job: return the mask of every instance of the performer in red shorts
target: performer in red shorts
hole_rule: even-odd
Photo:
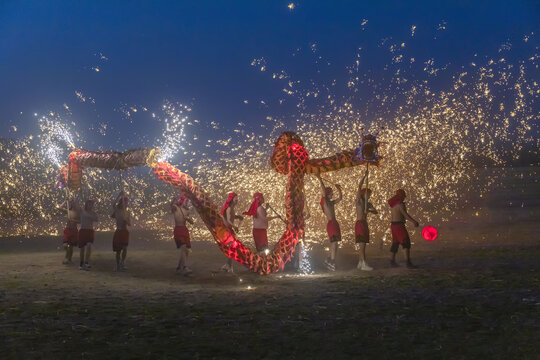
[[[67,265],[72,263],[73,248],[78,244],[78,234],[77,225],[79,222],[79,214],[80,210],[78,204],[74,199],[70,199],[59,205],[57,205],[65,210],[67,208],[67,213],[68,217],[66,226],[63,232],[63,244],[65,251],[65,257],[62,263]]]
[[[96,214],[93,210],[94,205],[94,201],[90,199],[86,201],[84,208],[81,212],[80,219],[81,224],[81,228],[79,231],[79,241],[78,245],[80,249],[80,265],[79,269],[88,271],[91,267],[89,263],[90,258],[91,254],[91,247],[94,241],[94,222],[98,222],[98,218]]]
[[[356,208],[357,220],[355,226],[355,241],[360,247],[360,259],[357,268],[364,271],[370,271],[374,269],[367,264],[365,252],[366,246],[370,239],[367,218],[368,213],[378,214],[376,210],[370,202],[367,203],[367,213],[366,210],[366,200],[369,200],[371,193],[371,189],[362,188],[365,179],[367,175],[367,169],[359,184],[356,200]]]
[[[408,214],[406,208],[404,201],[406,195],[404,190],[398,189],[396,192],[395,196],[388,200],[388,203],[391,208],[391,221],[392,243],[391,250],[392,254],[391,261],[391,265],[395,267],[398,266],[395,260],[396,254],[400,244],[405,251],[408,269],[416,267],[411,263],[410,256],[410,252],[411,244],[409,236],[405,226],[405,221],[408,220],[413,222],[414,226],[418,227],[419,223]]]
[[[127,227],[131,226],[130,215],[128,208],[128,198],[122,190],[113,203],[113,212],[111,216],[116,219],[116,229],[113,238],[113,250],[116,254],[116,264],[115,271],[126,270],[125,261],[127,254],[127,247],[129,243],[129,232]]]
[[[325,260],[325,264],[330,271],[335,271],[335,260],[337,253],[339,242],[341,239],[341,233],[339,224],[336,219],[335,212],[335,205],[342,200],[342,193],[340,185],[336,185],[339,195],[337,199],[332,200],[333,192],[332,187],[326,187],[319,174],[317,175],[322,189],[322,197],[320,203],[322,209],[328,221],[327,224],[327,231],[330,243],[330,256]]]
[[[179,198],[175,199],[171,204],[171,212],[173,213],[175,221],[174,235],[174,239],[177,247],[180,251],[180,257],[176,271],[186,276],[192,273],[192,270],[186,265],[188,256],[191,251],[191,246],[189,230],[186,226],[186,222],[193,224],[194,222],[189,216],[189,201],[183,193]]]
[[[243,215],[253,216],[253,230],[252,232],[257,252],[262,256],[268,254],[268,240],[267,235],[268,221],[278,218],[277,216],[272,217],[268,217],[266,209],[262,206],[264,203],[264,197],[262,193],[256,192],[253,196],[253,201],[248,211],[244,212]]]

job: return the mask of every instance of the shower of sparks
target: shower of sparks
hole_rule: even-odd
[[[294,10],[295,6],[295,4],[293,3],[289,3],[287,6],[289,10]]]
[[[50,119],[49,117],[43,116],[38,121],[42,134],[40,135],[41,141],[42,153],[59,168],[61,164],[66,162],[66,150],[72,150],[75,146],[73,137],[65,124],[58,119]],[[50,115],[55,116],[52,112]]]
[[[272,65],[263,58],[255,58],[251,64],[261,77],[266,77],[280,85],[279,101],[265,100],[265,115],[258,120],[259,130],[241,123],[231,129],[215,121],[202,123],[188,118],[189,106],[166,102],[161,111],[128,105],[121,109],[122,115],[129,117],[138,110],[165,125],[162,138],[152,142],[161,148],[164,161],[176,158],[175,163],[195,178],[219,205],[231,190],[239,194],[239,211],[247,210],[254,192],[259,191],[278,212],[283,213],[287,178],[271,169],[269,164],[274,142],[283,130],[296,131],[302,138],[311,158],[326,157],[339,151],[359,147],[362,133],[381,129],[379,140],[384,143],[379,152],[385,157],[380,167],[370,169],[369,185],[373,192],[371,200],[380,215],[369,218],[373,239],[389,239],[388,226],[389,211],[386,201],[398,187],[407,190],[410,213],[424,224],[450,220],[457,210],[470,205],[478,217],[483,213],[470,204],[471,195],[481,196],[499,182],[504,169],[488,170],[488,166],[503,166],[507,160],[517,158],[523,145],[539,146],[537,105],[540,88],[534,77],[539,61],[534,33],[519,39],[519,45],[529,49],[529,54],[521,59],[511,53],[518,44],[505,43],[490,56],[474,56],[457,72],[435,58],[426,58],[414,52],[408,42],[418,41],[412,26],[411,37],[397,41],[388,38],[380,40],[376,49],[359,48],[347,69],[336,69],[319,51],[315,43],[307,51],[316,54],[316,65],[322,73],[346,72],[345,83],[334,79],[319,81],[318,72],[308,81],[295,77],[295,72]],[[59,166],[65,164],[71,147],[82,144],[77,135],[55,116],[39,119],[42,130],[39,141],[31,137],[16,140],[0,139],[0,228],[2,235],[58,234],[66,215],[55,207],[65,195],[52,189]],[[168,206],[175,193],[171,188],[156,179],[145,169],[129,169],[122,172],[97,169],[85,169],[82,189],[72,194],[79,201],[93,197],[98,214],[107,214],[114,195],[122,188],[129,194],[134,228],[154,231],[159,239],[171,239],[172,220]],[[352,241],[355,218],[354,201],[359,180],[364,168],[350,168],[324,175],[331,181],[342,185],[344,198],[335,208],[345,241]],[[318,205],[321,194],[317,180],[307,174],[305,187],[307,212],[312,214],[306,222],[303,265],[309,273],[308,253],[311,245],[325,242],[325,219]],[[388,61],[375,65],[387,75],[361,67],[359,59],[367,58],[372,51],[384,51]],[[213,241],[204,224],[198,220],[191,230],[195,240]],[[242,221],[238,235],[243,243],[252,244],[251,221]],[[269,229],[270,242],[277,241],[285,229],[282,223],[273,220]],[[113,220],[102,215],[96,230],[103,231],[114,229]],[[291,115],[295,122],[278,114],[282,104],[293,106],[297,111]],[[245,106],[260,106],[261,99],[245,100]],[[81,102],[94,101],[77,90],[76,94]],[[103,134],[109,132],[106,123],[100,123],[98,131]],[[291,56],[300,56],[302,49],[297,49]],[[184,132],[188,126],[190,135],[187,139]]]
[[[181,150],[185,150],[185,134],[184,130],[188,119],[187,113],[191,112],[191,108],[185,105],[166,102],[163,106],[163,110],[167,116],[164,120],[165,124],[165,128],[162,135],[165,141],[157,145],[161,148],[160,161],[170,161]]]
[[[305,275],[311,274],[313,273],[313,269],[311,268],[310,259],[307,251],[304,244],[303,246],[301,243],[300,248],[301,253],[300,260],[300,272]]]

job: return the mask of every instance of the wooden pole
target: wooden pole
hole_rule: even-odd
[[[369,161],[366,166],[366,186],[365,197],[365,201],[364,208],[365,206],[364,213],[365,217],[367,218],[368,204],[368,190],[369,172]]]
[[[268,204],[267,203],[268,208],[270,208],[278,217],[278,218],[286,224],[288,223],[283,219],[279,213],[276,212],[278,211],[276,211]]]
[[[68,223],[70,219],[69,216],[69,190],[67,186],[65,187],[66,193],[66,205],[67,217]]]

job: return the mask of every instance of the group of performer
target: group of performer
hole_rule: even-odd
[[[62,264],[72,264],[73,249],[77,246],[80,250],[80,258],[79,269],[88,271],[91,267],[90,263],[91,251],[95,235],[94,227],[98,220],[98,217],[94,210],[94,201],[90,199],[86,200],[84,207],[81,209],[73,198],[61,205],[66,207],[68,216],[67,224],[63,234],[63,243],[65,250],[65,258]],[[131,219],[128,207],[128,198],[122,190],[112,204],[111,217],[116,220],[116,229],[113,236],[112,247],[116,257],[116,262],[115,271],[119,271],[126,270],[125,262],[127,255],[127,249],[129,242],[129,235],[128,226],[131,226]],[[80,223],[80,229],[77,228]]]
[[[391,257],[390,263],[393,268],[398,266],[395,259],[400,244],[405,251],[406,259],[406,266],[409,268],[415,268],[410,259],[410,255],[411,241],[405,225],[406,220],[411,221],[416,228],[420,224],[409,215],[404,201],[406,197],[404,189],[398,189],[393,197],[387,201],[391,209],[391,223],[390,227],[392,236]],[[355,236],[355,241],[359,246],[359,260],[357,268],[364,271],[370,271],[374,269],[367,264],[365,251],[366,246],[370,241],[370,236],[367,218],[369,213],[377,214],[377,211],[369,200],[372,193],[371,189],[363,186],[367,173],[367,169],[365,174],[360,181],[355,202],[356,211]],[[337,183],[338,197],[334,198],[333,189],[325,185],[321,177],[317,176],[321,186],[322,194],[320,205],[327,219],[327,232],[330,244],[329,249],[329,255],[325,261],[326,267],[331,271],[335,271],[336,263],[336,256],[341,239],[341,231],[339,223],[336,218],[335,209],[335,205],[342,200],[342,194],[341,187]]]
[[[88,199],[83,209],[79,208],[74,200],[68,200],[68,219],[63,238],[66,253],[64,264],[72,263],[73,247],[78,246],[80,250],[80,270],[90,270],[91,249],[94,239],[94,224],[99,220],[94,210],[94,202]],[[393,267],[398,266],[395,257],[400,245],[405,250],[407,268],[415,268],[410,259],[411,242],[405,224],[407,219],[417,227],[419,223],[409,215],[404,201],[406,197],[405,191],[400,188],[388,202],[391,209],[391,223],[390,227],[392,236],[391,257],[390,263]],[[180,254],[176,271],[184,276],[193,273],[187,265],[188,256],[191,252],[191,239],[187,224],[193,224],[189,202],[185,195],[182,194],[171,202],[170,209],[174,217],[175,225],[173,234],[176,246]],[[329,241],[329,254],[324,263],[329,271],[335,271],[339,243],[342,239],[340,225],[336,218],[335,206],[342,200],[342,189],[337,183],[338,196],[334,197],[333,189],[325,184],[322,178],[318,176],[322,193],[320,204],[322,210],[327,219],[326,229]],[[359,260],[357,268],[364,271],[374,270],[367,264],[365,249],[370,240],[369,228],[367,220],[368,213],[377,214],[377,211],[369,201],[372,191],[363,185],[367,175],[367,170],[359,184],[355,204],[356,210],[355,241],[359,246]],[[128,208],[128,197],[121,191],[112,205],[111,215],[116,221],[116,229],[113,237],[112,248],[116,255],[115,271],[121,271],[126,269],[125,263],[129,241],[128,226],[131,226],[130,215]],[[249,209],[242,215],[254,217],[252,233],[257,253],[261,256],[265,256],[269,253],[267,232],[269,221],[279,218],[283,220],[276,212],[276,216],[268,216],[267,209],[271,207],[266,203],[262,193],[256,191]],[[238,232],[237,222],[243,220],[245,216],[237,215],[236,208],[239,199],[236,193],[230,192],[220,212],[226,226],[233,231]],[[231,258],[221,267],[221,271],[233,273],[233,263]],[[296,260],[300,259],[297,248]],[[79,223],[80,229],[76,230]]]

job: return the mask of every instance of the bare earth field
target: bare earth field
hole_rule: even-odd
[[[332,275],[319,268],[314,276],[279,274],[262,277],[236,266],[236,275],[213,273],[225,260],[213,244],[195,243],[192,265],[195,275],[186,278],[175,274],[176,252],[170,242],[157,249],[134,248],[128,255],[128,272],[113,273],[113,253],[106,249],[109,241],[98,238],[92,271],[86,272],[61,264],[62,253],[58,251],[31,251],[38,240],[40,247],[58,240],[27,239],[0,255],[0,344],[2,359],[68,359],[286,358],[291,359],[324,358],[365,358],[538,359],[540,339],[540,244],[535,243],[449,248],[442,245],[418,246],[413,255],[419,269],[389,268],[387,252],[367,252],[376,271],[368,273],[355,270],[356,257],[351,249],[345,249],[338,259],[341,268]],[[318,257],[314,252],[314,262],[323,256],[322,248]]]
[[[352,246],[345,242],[338,258],[338,271],[330,274],[320,267],[325,254],[322,242],[309,253],[316,274],[305,276],[288,273],[259,276],[236,264],[234,274],[214,273],[226,260],[214,244],[194,241],[190,264],[195,273],[189,277],[175,275],[177,252],[172,242],[153,241],[150,233],[134,233],[129,252],[126,272],[115,273],[110,233],[98,234],[89,273],[61,263],[63,252],[58,249],[59,238],[0,238],[0,359],[337,359],[540,359],[540,259],[538,185],[526,194],[514,196],[510,202],[503,193],[458,216],[459,221],[439,227],[441,237],[431,244],[414,235],[412,258],[418,269],[409,270],[404,267],[401,249],[398,258],[401,268],[389,267],[389,246],[378,241],[368,246],[368,260],[375,270],[367,273],[356,270],[357,257]]]

